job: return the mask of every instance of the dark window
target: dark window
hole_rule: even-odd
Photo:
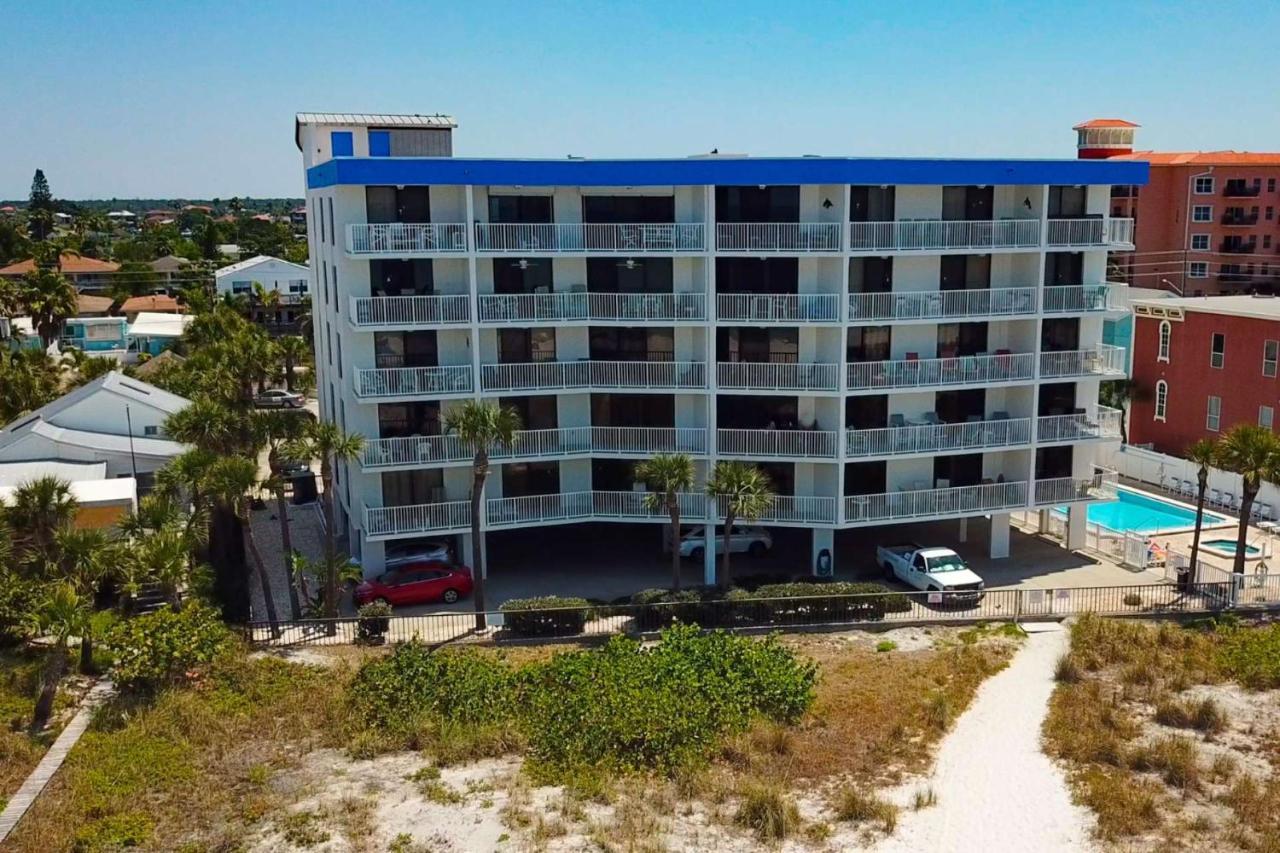
[[[1060,446],[1042,447],[1037,449],[1035,461],[1035,476],[1036,480],[1071,477],[1073,472],[1073,448],[1069,444]]]
[[[977,485],[982,481],[983,455],[979,453],[935,457],[933,466],[934,480],[933,487],[938,488]]]
[[[493,265],[494,291],[499,294],[523,294],[539,292],[551,292],[553,286],[552,263],[550,259],[524,259],[494,258]]]
[[[724,223],[775,222],[799,222],[799,186],[717,186],[716,191],[716,221]]]
[[[1274,206],[1267,206],[1265,209],[1265,220],[1269,221],[1273,220],[1274,216]]]
[[[438,365],[436,332],[432,330],[421,330],[417,331],[379,332],[374,333],[375,363],[378,368],[429,367]]]
[[[802,424],[799,419],[798,397],[774,396],[723,395],[716,399],[716,422],[719,429],[773,429],[792,430],[802,428],[814,428],[813,424]]]
[[[440,435],[442,431],[439,413],[439,403],[426,401],[410,401],[399,403],[386,403],[378,405],[379,437],[388,438],[422,435]]]
[[[444,495],[443,468],[419,468],[414,470],[386,472],[381,474],[382,488],[382,500],[384,506],[406,506],[443,501]]]
[[[774,363],[794,363],[798,361],[799,341],[798,328],[782,328],[732,327],[717,330],[716,345],[716,357],[719,362]]]
[[[873,395],[847,398],[845,408],[845,420],[847,428],[856,430],[884,428],[888,426],[888,395]]]
[[[552,200],[551,196],[489,196],[489,221],[493,223],[508,223],[512,224],[529,223],[553,223]]]
[[[749,258],[716,258],[716,293],[798,293],[798,258],[759,259]]]
[[[620,258],[588,258],[587,263],[587,288],[589,292],[608,293],[673,293],[673,261],[667,258],[624,259]]]
[[[671,328],[593,327],[589,329],[590,358],[594,360],[613,361],[674,361],[674,332]]]
[[[845,467],[844,492],[846,496],[877,494],[884,494],[887,489],[887,463],[881,460],[877,461],[847,463]]]
[[[850,222],[878,222],[893,221],[895,217],[895,187],[863,186],[852,186],[850,192]]]
[[[988,324],[983,321],[973,323],[946,323],[938,325],[937,340],[937,348],[938,356],[944,358],[975,355],[987,352]]]
[[[962,390],[936,392],[934,409],[940,420],[946,423],[962,423],[968,421],[980,421],[985,419],[986,389],[966,389]]]
[[[521,429],[528,430],[554,429],[558,427],[557,400],[556,395],[540,395],[536,396],[522,396],[499,399],[499,404],[505,408],[515,408],[520,420]]]
[[[591,394],[591,422],[593,426],[634,426],[640,424],[653,427],[671,428],[675,425],[674,395],[652,394],[598,394]]]
[[[1075,412],[1076,388],[1075,383],[1048,383],[1040,386],[1039,392],[1037,416],[1050,416],[1071,414]]]
[[[982,288],[988,288],[990,284],[991,260],[989,255],[947,255],[941,257],[939,288],[943,291]]]
[[[944,186],[943,194],[942,219],[953,221],[972,221],[993,219],[994,188],[990,186],[985,187],[967,186]]]
[[[1080,218],[1086,216],[1086,188],[1082,186],[1050,186],[1049,191],[1049,197],[1048,214],[1049,218]]]
[[[1079,318],[1055,318],[1043,320],[1041,335],[1041,352],[1069,351],[1077,350],[1079,346]]]
[[[877,293],[888,292],[893,289],[893,257],[864,257],[850,259],[849,289],[851,293]]]
[[[1083,284],[1083,253],[1073,252],[1048,252],[1046,255],[1045,286],[1079,286]]]
[[[428,295],[433,292],[433,268],[431,259],[414,259],[410,260],[370,260],[370,284],[372,296]]]
[[[551,328],[498,329],[498,352],[499,364],[518,363],[547,362],[556,360],[556,349],[555,330]]]
[[[1267,178],[1267,192],[1276,192],[1276,178]]]
[[[849,329],[847,348],[847,361],[852,362],[888,360],[890,358],[891,332],[889,326],[857,326]]]
[[[584,196],[582,200],[583,221],[587,223],[615,223],[619,224],[640,223],[671,223],[675,221],[674,204],[674,196]]]
[[[557,494],[560,490],[559,464],[555,462],[539,462],[535,463],[510,463],[502,465],[502,485],[504,497],[514,497]]]
[[[634,460],[620,459],[597,459],[591,460],[592,489],[600,491],[631,491],[635,483],[634,473],[635,465]]]
[[[1222,333],[1213,333],[1211,340],[1211,367],[1216,368],[1222,368],[1224,365],[1225,351],[1225,335]]]

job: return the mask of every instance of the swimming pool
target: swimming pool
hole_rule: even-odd
[[[1237,540],[1223,539],[1215,539],[1204,542],[1203,546],[1206,550],[1228,556],[1235,557]],[[1251,545],[1246,545],[1245,553],[1248,558],[1254,558],[1261,554],[1261,548]]]
[[[1088,522],[1118,532],[1131,532],[1143,534],[1169,533],[1194,529],[1195,512],[1193,508],[1120,487],[1116,500],[1089,504],[1087,514]],[[1221,525],[1231,521],[1227,517],[1206,511],[1203,516],[1203,526],[1207,528]],[[1065,514],[1065,507],[1058,507],[1058,512]]]

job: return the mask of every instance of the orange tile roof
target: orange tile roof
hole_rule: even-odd
[[[1231,150],[1206,152],[1168,152],[1140,151],[1108,158],[1118,160],[1139,160],[1148,162],[1155,166],[1176,166],[1180,165],[1197,166],[1280,166],[1280,153],[1268,152],[1243,152]]]
[[[1106,128],[1136,128],[1141,126],[1139,125],[1122,119],[1104,118],[1094,119],[1078,124],[1072,128],[1076,130],[1083,129]]]
[[[114,300],[110,297],[85,294],[78,294],[77,301],[78,312],[82,315],[97,313],[105,313],[110,309]]]
[[[185,310],[172,296],[157,294],[155,295],[136,296],[128,299],[121,306],[122,313],[129,314],[141,312],[154,312],[181,313]]]
[[[119,265],[115,263],[101,260],[64,253],[61,257],[61,272],[68,275],[115,272],[119,270]],[[0,268],[0,276],[6,275],[10,276],[23,275],[34,270],[35,264],[33,259],[26,259]]]

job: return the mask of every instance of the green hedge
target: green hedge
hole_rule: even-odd
[[[880,620],[889,612],[905,612],[911,608],[906,596],[875,583],[842,582],[820,583],[805,582],[762,586],[753,594],[753,598],[762,600],[763,610],[758,614],[763,618],[792,621],[817,618],[838,621]],[[787,599],[802,599],[793,602]]]
[[[591,604],[584,598],[547,596],[534,598],[508,600],[499,608],[504,616],[504,626],[512,636],[524,637],[572,636],[581,634],[591,611]]]
[[[725,593],[714,587],[700,587],[684,590],[646,589],[632,596],[635,630],[657,631],[676,623],[695,624],[707,629],[766,624],[800,624],[824,621],[877,621],[883,619],[886,613],[910,610],[908,597],[875,583],[831,582],[825,583],[794,582],[763,585],[751,592],[734,588]]]
[[[178,612],[166,607],[151,613],[118,622],[107,635],[105,644],[114,658],[113,677],[116,683],[129,688],[150,690],[187,679],[234,647],[235,640],[216,611],[197,601],[190,601]]]

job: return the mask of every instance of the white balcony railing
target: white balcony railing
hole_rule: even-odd
[[[731,390],[785,391],[839,391],[839,366],[835,364],[750,362],[723,362],[717,364],[717,384],[719,388]]]
[[[479,322],[495,324],[566,321],[661,321],[665,322],[688,321],[702,321],[706,319],[706,298],[702,293],[631,293],[627,294],[570,292],[538,294],[483,294],[478,297]]]
[[[801,430],[729,429],[718,429],[717,434],[717,453],[721,455],[746,458],[791,457],[814,458],[835,458],[838,453],[838,433],[833,431]]]
[[[349,320],[354,327],[466,325],[470,323],[470,297],[465,295],[422,295],[408,296],[351,297]]]
[[[1035,356],[1030,353],[965,356],[950,358],[849,363],[847,373],[848,389],[852,391],[869,389],[959,385],[1030,380],[1034,374]]]
[[[359,369],[354,376],[356,395],[360,397],[412,397],[468,394],[473,391],[472,371],[469,365],[454,366]]]
[[[1093,285],[1089,286],[1048,286],[1043,289],[1043,313],[1051,313],[1104,312],[1112,309],[1110,298],[1111,288],[1107,285]]]
[[[527,223],[521,224],[477,223],[475,227],[477,251],[487,253],[556,253],[613,255],[690,253],[706,251],[704,227],[701,223],[614,224],[588,223]]]
[[[367,536],[374,537],[421,534],[470,528],[471,520],[470,501],[463,500],[404,506],[384,507],[364,507],[364,529]]]
[[[603,520],[668,521],[666,511],[647,508],[644,491],[605,491],[597,490],[491,499],[486,503],[487,526],[500,528],[532,523]],[[685,493],[678,496],[682,519],[687,518],[691,521],[703,520],[706,500],[701,494]]]
[[[1081,350],[1042,352],[1040,358],[1040,378],[1056,378],[1082,376],[1123,376],[1126,368],[1124,358],[1125,352],[1123,348],[1099,343],[1096,347]]]
[[[1109,218],[1107,222],[1107,244],[1119,248],[1134,248],[1134,232],[1135,220],[1131,218]]]
[[[347,227],[348,244],[347,249],[350,254],[369,256],[385,255],[389,256],[417,254],[463,254],[467,252],[467,226],[463,223],[379,223],[375,224],[352,224]]]
[[[919,251],[950,249],[1033,248],[1040,243],[1040,222],[1036,219],[1006,219],[973,221],[927,220],[850,223],[850,250],[855,253],[886,250]]]
[[[1051,505],[1076,502],[1114,499],[1117,493],[1118,477],[1117,472],[1108,470],[1098,470],[1093,476],[1082,478],[1065,477],[1061,478],[1039,479],[1035,481],[1034,497],[1036,505]]]
[[[495,392],[576,389],[698,389],[706,387],[705,364],[698,362],[651,361],[581,361],[572,362],[555,361],[481,365],[481,390]]]
[[[837,500],[833,497],[803,496],[792,496],[778,495],[773,498],[771,506],[757,521],[768,523],[834,524],[836,520]],[[723,511],[719,515],[723,519]]]
[[[876,429],[847,430],[846,435],[846,454],[851,457],[874,457],[1015,446],[1029,443],[1031,439],[1031,418],[989,420],[966,423],[916,424]]]
[[[1118,440],[1120,436],[1120,425],[1122,414],[1118,409],[1099,406],[1095,415],[1074,414],[1042,416],[1037,419],[1037,442],[1053,442],[1091,440]]]
[[[839,320],[839,296],[835,294],[718,294],[716,298],[716,318],[721,321],[802,323],[807,322],[833,322]]]
[[[959,516],[1008,510],[1025,506],[1027,501],[1027,482],[1020,481],[853,496],[845,497],[844,523],[878,522],[890,520]]]
[[[849,297],[849,320],[892,320],[933,319],[1034,314],[1036,309],[1035,287],[912,292],[851,293]]]
[[[1051,246],[1079,246],[1084,247],[1105,245],[1107,233],[1106,220],[1101,217],[1086,218],[1049,219],[1047,223],[1047,243]]]
[[[716,249],[723,252],[771,252],[784,253],[841,252],[840,224],[836,223],[809,222],[805,223],[717,223],[716,228]]]
[[[597,455],[626,457],[678,452],[699,455],[706,454],[706,431],[700,428],[616,427],[581,427],[518,431],[512,445],[495,446],[489,455],[492,460],[534,459]],[[370,470],[472,461],[474,450],[454,435],[434,435],[374,439],[366,442],[361,455],[362,468]]]

